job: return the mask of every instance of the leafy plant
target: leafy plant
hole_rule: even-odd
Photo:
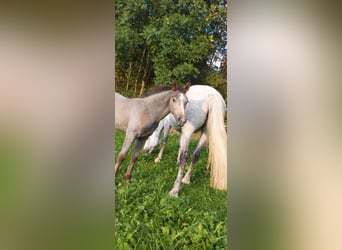
[[[207,155],[205,148],[198,162],[193,171],[191,185],[183,184],[179,198],[173,198],[168,195],[168,191],[172,188],[178,169],[176,162],[178,147],[178,136],[170,135],[163,159],[158,165],[153,161],[157,154],[157,150],[151,154],[141,153],[135,167],[130,185],[124,182],[124,176],[129,160],[130,154],[118,171],[115,182],[115,249],[227,249],[227,192],[214,190],[209,185],[209,174],[206,169]],[[124,139],[124,133],[115,132],[115,156],[119,151]],[[197,141],[193,139],[190,144],[190,151],[194,151]]]
[[[116,60],[115,69],[116,91],[129,95],[136,96],[143,93],[145,89],[156,84],[167,84],[175,78],[181,82],[190,80],[197,83],[210,85],[210,82],[206,82],[206,78],[199,73],[214,68],[217,61],[226,61],[227,25],[227,2],[220,0],[205,1],[201,0],[183,0],[179,1],[167,0],[160,1],[152,0],[116,0],[115,5],[115,56]],[[223,63],[219,70],[226,68]]]

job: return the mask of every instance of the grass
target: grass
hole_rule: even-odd
[[[141,153],[135,165],[130,184],[125,184],[124,175],[130,159],[130,154],[121,166],[115,179],[115,249],[207,249],[227,249],[227,192],[214,190],[209,185],[209,173],[206,169],[207,153],[203,148],[200,158],[193,171],[190,185],[183,184],[178,198],[169,197],[168,193],[172,188],[178,169],[176,162],[178,147],[178,136],[171,134],[165,149],[162,161],[156,164],[154,160],[158,153],[158,148],[151,154]],[[115,132],[115,157],[120,150],[124,139],[124,133]],[[192,139],[189,149],[191,153],[195,149],[197,141]]]

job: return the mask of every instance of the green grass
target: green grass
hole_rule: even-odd
[[[206,169],[207,157],[207,151],[203,149],[199,160],[195,166],[191,178],[191,185],[182,184],[178,199],[171,197],[167,194],[171,189],[177,174],[178,168],[176,161],[178,149],[178,137],[171,134],[165,149],[162,161],[156,164],[154,160],[158,153],[159,147],[151,154],[146,154],[142,151],[135,165],[130,184],[125,184],[124,177],[130,158],[130,154],[121,166],[115,179],[115,249],[207,249],[227,249],[227,192],[214,190],[209,185],[209,173]],[[124,139],[124,133],[115,132],[115,157],[120,150]],[[189,147],[191,153],[195,149],[197,141],[192,140]]]

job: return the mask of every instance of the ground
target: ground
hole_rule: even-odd
[[[124,161],[117,174],[115,181],[115,249],[227,249],[227,192],[212,189],[209,185],[209,172],[206,168],[207,158],[207,153],[204,147],[200,158],[194,169],[190,185],[183,184],[178,198],[169,197],[168,193],[171,189],[177,174],[178,168],[176,162],[178,147],[178,135],[172,133],[166,146],[161,163],[154,163],[154,159],[158,153],[158,148],[151,154],[141,153],[136,163],[130,184],[125,183],[124,176],[129,161],[129,157]],[[120,150],[124,137],[124,133],[115,132],[115,157]],[[190,144],[190,151],[193,152],[197,142],[196,134]]]

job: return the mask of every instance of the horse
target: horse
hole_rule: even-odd
[[[220,93],[212,87],[204,85],[192,85],[186,95],[189,101],[186,107],[185,113],[187,121],[182,127],[179,127],[174,116],[170,114],[160,121],[157,128],[147,140],[144,147],[144,151],[151,153],[154,148],[158,145],[160,132],[164,129],[164,135],[160,151],[154,162],[160,162],[167,140],[170,127],[181,131],[177,161],[179,168],[177,176],[172,189],[169,193],[172,196],[177,197],[180,189],[181,182],[189,184],[192,170],[200,155],[201,150],[207,141],[209,150],[208,159],[208,165],[211,169],[210,186],[219,190],[227,190],[227,136],[224,121],[224,115],[226,108],[224,100]],[[182,177],[184,169],[189,156],[188,146],[192,134],[198,130],[202,132],[196,148],[192,156],[192,160],[188,170],[183,179]]]
[[[115,129],[125,132],[125,137],[124,142],[115,165],[115,176],[121,164],[126,157],[129,149],[134,141],[137,141],[125,176],[125,180],[128,184],[130,181],[132,172],[140,151],[146,140],[153,132],[158,125],[159,121],[163,119],[167,114],[172,113],[176,117],[177,125],[181,127],[185,124],[185,108],[188,102],[188,100],[185,94],[188,90],[190,86],[189,82],[184,88],[176,85],[174,82],[171,86],[166,86],[158,88],[155,88],[149,96],[138,98],[127,98],[115,92]]]
[[[159,140],[161,132],[163,131],[163,137],[160,150],[158,155],[156,159],[154,161],[155,163],[159,163],[162,159],[163,152],[168,139],[168,136],[171,128],[172,128],[178,131],[180,130],[180,127],[178,126],[176,121],[173,115],[170,113],[163,119],[159,122],[158,126],[154,131],[148,138],[146,141],[143,149],[145,153],[152,153],[155,147],[159,146]],[[179,157],[178,155],[177,162],[178,164],[179,162]]]

